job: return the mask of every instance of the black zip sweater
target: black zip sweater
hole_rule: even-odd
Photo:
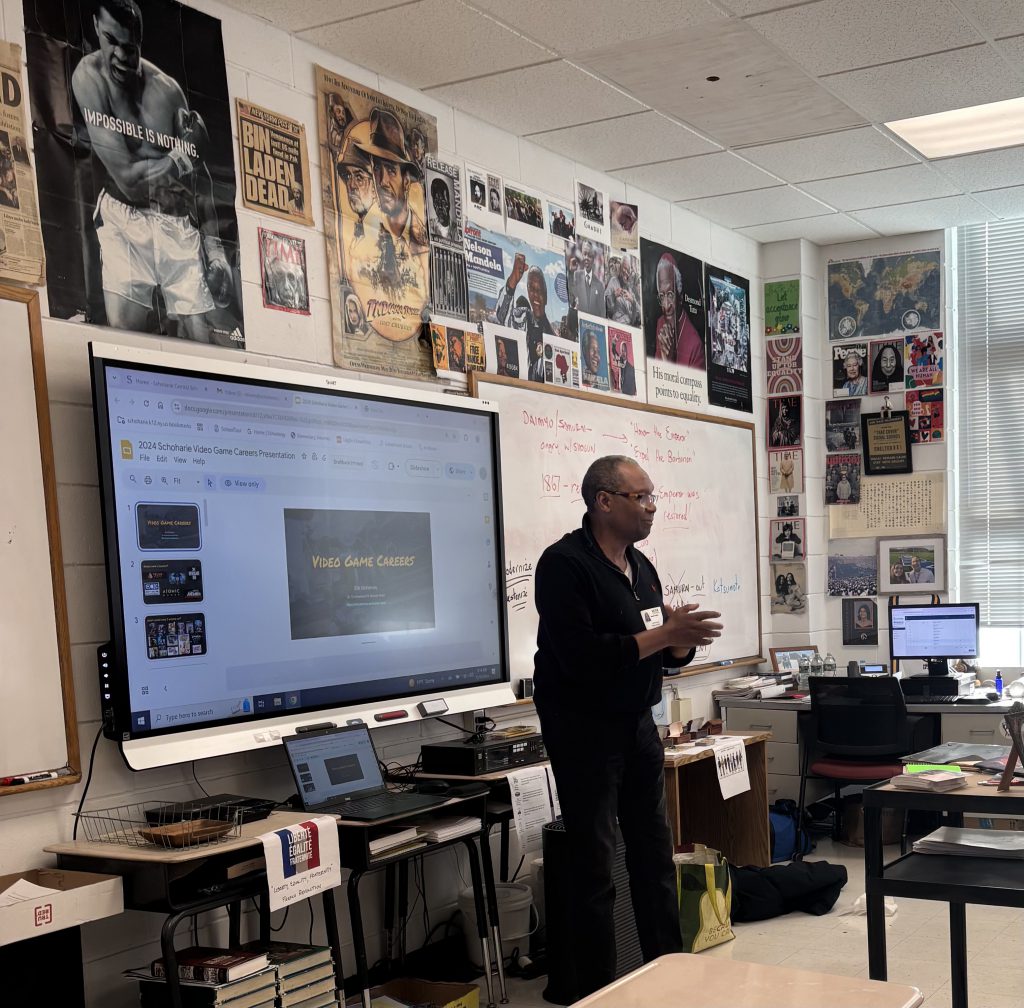
[[[634,635],[646,629],[641,612],[663,605],[662,586],[653,564],[631,545],[626,550],[633,582],[604,556],[593,537],[587,515],[581,528],[569,533],[542,553],[535,572],[535,601],[540,618],[535,659],[535,701],[540,711],[607,714],[616,713],[637,714],[660,702],[663,669],[685,666],[693,659],[694,651],[679,660],[668,649],[641,659]]]

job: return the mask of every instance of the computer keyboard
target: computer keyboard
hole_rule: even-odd
[[[907,701],[912,703],[933,704],[951,704],[955,703],[960,699],[959,695],[931,695],[912,698],[908,697]]]
[[[408,793],[394,793],[386,795],[377,795],[341,803],[334,809],[339,815],[363,818],[382,818],[437,805],[439,801],[437,796]]]

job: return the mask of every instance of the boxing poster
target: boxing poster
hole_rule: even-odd
[[[248,102],[236,99],[242,198],[248,209],[312,227],[313,221],[309,205],[309,167],[305,127],[302,123]]]
[[[431,300],[429,241],[426,214],[424,172],[426,155],[437,151],[436,118],[316,65],[315,70],[325,232],[328,254],[335,364],[343,367],[379,375],[429,380],[435,377],[429,334],[425,329]]]
[[[149,0],[141,4],[99,0],[25,0],[27,58],[49,307],[52,317],[244,349],[243,324],[230,107],[220,21],[173,0]]]

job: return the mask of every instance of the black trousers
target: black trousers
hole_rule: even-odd
[[[625,844],[632,903],[644,962],[668,953],[682,951],[671,834],[666,815],[662,743],[650,712],[599,717],[548,711],[538,706],[544,740],[553,770],[571,855],[574,889],[572,942],[580,998],[606,985],[615,979],[616,953],[613,914],[615,889],[612,878],[616,839],[616,818]]]

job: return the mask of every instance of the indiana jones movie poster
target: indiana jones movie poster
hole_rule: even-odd
[[[387,96],[315,66],[326,244],[328,253],[335,363],[342,367],[382,375],[428,380],[435,378],[429,338],[420,339],[430,300],[429,243],[425,212],[424,158],[437,150],[436,119]]]
[[[241,177],[240,182],[243,204],[249,209],[310,227],[314,222],[309,207],[309,167],[305,128],[300,122],[240,99],[236,99]]]
[[[244,348],[231,117],[220,21],[172,0],[149,0],[141,4],[96,0],[25,0],[24,9],[28,69],[50,315],[57,318]]]

